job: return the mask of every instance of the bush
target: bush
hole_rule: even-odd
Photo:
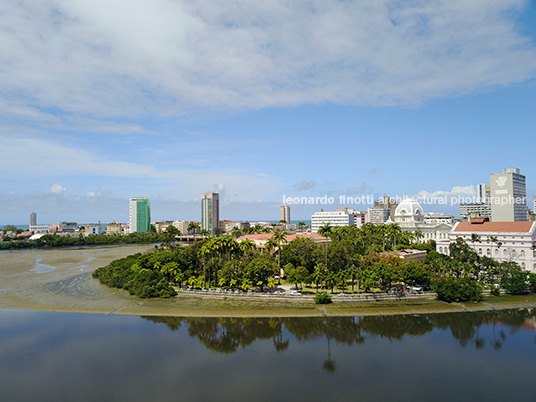
[[[316,294],[314,300],[315,304],[328,304],[332,303],[332,300],[331,295],[325,292],[321,292]]]
[[[469,278],[453,278],[450,277],[446,278],[442,278],[434,280],[431,285],[432,290],[438,294],[438,299],[444,301],[449,302],[478,301],[482,300],[482,287],[478,284],[476,280]]]

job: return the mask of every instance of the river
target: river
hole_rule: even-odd
[[[117,257],[143,250],[143,245],[115,248],[10,252],[0,256],[0,400],[131,400],[136,401],[179,400],[183,401],[206,400],[423,400],[535,400],[534,368],[536,361],[536,311],[529,309],[456,313],[328,317],[216,317],[116,314],[116,309],[143,308],[143,302],[126,294],[103,287],[92,279],[89,271],[108,262],[111,253]],[[28,286],[35,288],[32,297],[28,295]],[[146,310],[153,313],[156,303]],[[86,309],[94,314],[80,312]]]

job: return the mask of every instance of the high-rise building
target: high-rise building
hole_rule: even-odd
[[[150,201],[148,198],[134,197],[130,199],[129,206],[129,229],[130,233],[141,232],[150,232]]]
[[[34,212],[33,211],[30,215],[30,226],[36,226],[37,224],[37,214]]]
[[[485,184],[486,183],[482,183],[477,185],[477,203],[487,203],[490,196],[490,186]]]
[[[490,174],[490,190],[491,212],[491,220],[494,222],[517,221],[527,221],[526,186],[526,179],[517,168],[510,168],[508,169],[503,169],[503,173]]]
[[[284,220],[287,224],[290,224],[290,206],[288,205],[284,205],[280,206],[280,221]]]
[[[390,217],[394,217],[395,210],[398,205],[394,200],[391,200],[389,196],[383,196],[383,199],[374,202],[374,208],[368,208],[368,222],[375,223],[385,223]]]
[[[348,208],[336,208],[336,211],[323,211],[322,208],[319,212],[315,212],[311,217],[311,232],[317,235],[319,228],[329,223],[333,227],[342,227],[352,225],[354,225],[354,214],[349,212]]]
[[[207,230],[210,234],[215,234],[216,228],[219,228],[219,193],[202,193],[201,196],[201,230]]]

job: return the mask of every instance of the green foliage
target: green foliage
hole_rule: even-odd
[[[139,253],[134,255],[114,261],[107,266],[94,270],[93,277],[98,278],[100,282],[108,286],[128,290],[130,294],[138,296],[142,298],[161,297],[167,298],[175,295],[175,291],[169,284],[169,282],[162,273],[157,270],[141,268],[137,263],[141,256]]]
[[[245,268],[244,272],[245,278],[253,284],[260,285],[262,290],[263,286],[267,284],[269,278],[279,273],[279,268],[277,264],[272,260],[266,256],[259,256],[251,261]]]
[[[332,296],[325,292],[320,292],[315,295],[314,300],[315,304],[328,304],[332,303]]]
[[[504,262],[500,264],[498,269],[500,277],[500,281],[501,285],[508,293],[515,294],[521,294],[525,293],[528,289],[528,285],[527,280],[528,273],[521,268],[517,263],[513,262]]]
[[[465,277],[460,278],[448,277],[433,280],[431,284],[432,289],[438,294],[438,299],[448,302],[478,301],[482,300],[482,286],[473,279]]]

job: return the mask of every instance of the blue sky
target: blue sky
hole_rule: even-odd
[[[428,1],[273,1],[266,4],[239,0],[198,2],[165,0],[97,1],[44,1],[8,1],[0,3],[0,150],[0,224],[25,224],[34,210],[41,224],[71,219],[80,222],[128,220],[128,197],[143,196],[151,198],[153,219],[200,219],[200,192],[221,192],[221,219],[277,220],[283,196],[364,195],[378,196],[473,195],[475,183],[489,182],[489,174],[517,166],[527,177],[527,196],[536,196],[535,136],[536,126],[536,3],[522,0]],[[333,205],[301,205],[290,208],[293,219],[308,219],[313,211]],[[425,211],[457,213],[457,207],[424,206]],[[349,205],[364,210],[366,205]]]

